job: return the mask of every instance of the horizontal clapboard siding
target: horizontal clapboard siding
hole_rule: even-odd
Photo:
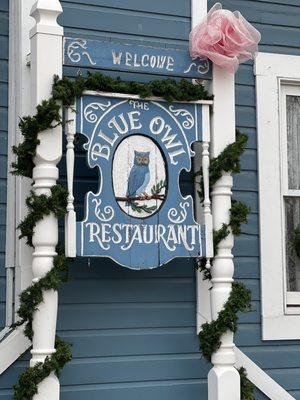
[[[62,376],[62,400],[100,399],[107,400],[152,400],[207,399],[207,385],[206,378],[210,365],[203,360],[198,350],[198,339],[195,333],[195,291],[194,268],[192,261],[174,260],[166,267],[151,271],[132,271],[116,266],[112,261],[79,259],[71,267],[72,281],[64,285],[59,294],[60,302],[58,324],[59,335],[73,344],[73,360],[64,370]],[[243,226],[243,234],[235,240],[235,278],[245,283],[251,290],[253,311],[240,316],[239,329],[235,337],[236,344],[263,369],[296,398],[300,400],[300,364],[299,359],[300,345],[299,341],[261,341],[259,253],[256,114],[255,103],[255,82],[252,62],[241,65],[236,77],[236,110],[237,126],[249,136],[247,149],[242,158],[242,172],[234,178],[234,197],[247,203],[251,209],[249,223]],[[59,20],[65,28],[65,36],[80,37],[172,47],[186,48],[190,24],[190,0],[170,0],[151,2],[143,0],[66,0],[61,2],[65,11]],[[238,9],[262,32],[261,51],[300,54],[300,0],[223,0],[223,8]],[[83,153],[78,145],[78,158],[75,174],[78,180],[75,187],[78,215],[82,219],[84,193],[88,190],[97,190],[97,172],[86,167]],[[6,143],[7,119],[7,106],[2,98],[7,90],[7,35],[1,33],[4,28],[0,23],[0,77],[0,117],[0,144]],[[0,377],[0,400],[12,400],[12,386],[20,372],[28,364],[28,353]],[[5,208],[5,180],[0,173],[0,263],[4,264],[4,246],[5,232],[1,210]],[[147,75],[106,71],[109,75],[144,81],[158,78]],[[181,185],[184,192],[191,191],[190,176],[183,174]],[[75,76],[78,72],[77,68],[67,67],[63,72],[69,76]],[[65,178],[64,159],[61,164],[62,182]],[[256,399],[265,400],[266,396],[257,391]],[[0,316],[5,307],[0,296]],[[0,150],[0,163],[7,153]]]
[[[8,120],[7,116],[8,112],[8,39],[9,27],[8,20],[9,0],[2,0],[0,6],[0,332],[5,324],[5,288],[6,284],[5,271],[5,246],[6,202],[7,161],[7,139],[8,135],[7,128]]]
[[[194,264],[188,260],[175,260],[165,267],[152,271],[131,271],[117,266],[110,260],[82,259],[76,261],[72,268],[74,279],[61,289],[58,328],[63,336],[73,343],[74,360],[64,369],[62,376],[62,399],[97,398],[116,400],[120,398],[129,399],[151,399],[155,396],[157,400],[207,398],[206,378],[210,366],[201,356],[197,337],[195,333],[196,299]],[[108,40],[126,41],[179,48],[186,47],[190,26],[190,1],[147,2],[127,1],[125,6],[120,2],[88,1],[81,2],[62,1],[64,12],[60,20],[66,30],[66,34]],[[78,215],[82,218],[84,194],[88,190],[97,190],[98,172],[87,169],[85,158],[79,147],[79,154],[75,173],[79,183],[76,187]],[[191,193],[191,174],[182,174],[181,185],[183,193]],[[121,74],[123,79],[138,79],[142,81],[157,79],[150,75]],[[77,73],[76,68],[67,68],[64,73],[73,76]],[[62,167],[62,179],[66,173]],[[107,72],[113,76],[120,74]]]
[[[236,76],[236,116],[238,128],[249,135],[247,149],[242,159],[242,172],[234,178],[234,198],[245,201],[251,208],[251,212],[248,226],[244,225],[242,230],[244,234],[235,240],[234,252],[235,256],[235,277],[243,282],[252,290],[253,306],[254,311],[240,316],[239,330],[235,336],[235,342],[247,355],[296,398],[300,399],[299,361],[300,341],[261,341],[260,308],[259,232],[257,166],[256,150],[257,146],[256,129],[255,82],[253,74],[252,63],[249,62],[241,66]],[[274,52],[288,54],[300,54],[300,2],[296,0],[268,0],[264,1],[224,0],[222,3],[224,8],[240,10],[244,16],[260,30],[262,37],[260,51]],[[262,399],[267,398],[261,394],[257,394],[257,398]]]

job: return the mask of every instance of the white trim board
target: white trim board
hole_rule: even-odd
[[[29,180],[16,177],[10,174],[10,168],[8,168],[7,183],[7,204],[6,243],[6,256],[5,260],[6,272],[6,326],[0,333],[0,374],[5,370],[24,352],[30,347],[30,341],[24,337],[22,327],[12,331],[9,327],[16,319],[15,311],[19,304],[19,294],[31,283],[32,277],[31,266],[32,262],[31,251],[26,245],[24,240],[19,240],[16,226],[27,212],[25,205],[25,198],[31,187]],[[33,25],[33,21],[29,14],[35,0],[14,0],[9,3],[9,91],[8,128],[8,166],[14,160],[10,148],[19,142],[20,136],[18,125],[20,116],[30,114],[30,101],[28,101],[28,93],[30,93],[30,71],[26,64],[26,56],[30,49],[29,30]]]
[[[24,336],[23,329],[22,327],[18,327],[10,332],[5,338],[4,340],[0,342],[0,355],[1,353],[0,362],[0,375],[12,364],[27,350],[28,350],[31,345],[31,343],[28,338]]]
[[[236,368],[244,367],[246,370],[248,379],[263,393],[271,400],[296,400],[290,394],[275,381],[256,364],[239,349],[235,347],[236,361]]]
[[[82,95],[90,95],[104,97],[120,98],[127,99],[135,99],[145,101],[157,101],[168,102],[163,98],[154,96],[143,98],[139,95],[120,93],[114,92],[92,91],[94,90],[85,90]],[[213,100],[196,100],[192,101],[174,101],[174,103],[193,104],[213,105]]]
[[[300,77],[300,56],[295,56],[265,53],[259,53],[255,63],[257,110],[259,181],[260,227],[261,286],[262,312],[262,331],[263,340],[285,340],[300,339],[300,315],[294,315],[288,314],[286,309],[285,254],[283,220],[283,210],[282,165],[280,117],[281,83],[298,81]]]

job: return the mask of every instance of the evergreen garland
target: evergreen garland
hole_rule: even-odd
[[[218,157],[212,159],[210,165],[209,171],[210,179],[210,183],[211,187],[221,178],[222,172],[239,173],[241,168],[240,163],[240,156],[244,153],[246,146],[248,138],[246,134],[242,134],[238,129],[236,132],[236,141],[230,144],[220,153]]]
[[[55,343],[56,351],[53,355],[46,357],[43,363],[39,362],[32,367],[27,368],[19,377],[18,384],[14,385],[14,400],[25,400],[32,399],[34,395],[38,393],[38,384],[40,383],[53,372],[58,376],[61,370],[67,362],[71,360],[72,356],[70,350],[70,345],[67,343],[62,341],[60,338],[56,337]]]
[[[118,78],[107,77],[99,73],[94,73],[71,80],[65,77],[61,79],[54,77],[51,99],[43,101],[36,107],[36,115],[23,117],[20,121],[19,126],[24,139],[19,145],[13,147],[13,152],[16,156],[16,162],[12,163],[12,173],[21,176],[32,178],[36,148],[39,143],[38,135],[42,132],[55,126],[63,123],[60,115],[60,105],[67,107],[73,104],[76,98],[81,96],[85,90],[89,90],[135,94],[143,98],[155,96],[164,98],[167,102],[178,101],[192,101],[212,98],[206,91],[202,85],[194,85],[186,80],[176,81],[172,79],[153,81],[148,83],[126,82]],[[232,291],[224,308],[219,314],[218,318],[210,324],[205,324],[199,336],[201,349],[205,358],[210,359],[212,353],[219,348],[221,335],[229,329],[235,331],[237,327],[237,311],[249,311],[251,298],[250,291],[242,284],[234,283]],[[60,284],[68,279],[68,262],[63,251],[53,258],[53,267],[47,274],[21,293],[18,314],[20,319],[14,326],[25,324],[25,335],[31,340],[33,336],[32,324],[34,312],[38,309],[38,305],[43,301],[43,291],[48,290],[57,290]],[[52,371],[58,374],[63,367],[72,357],[68,344],[57,338],[56,343],[56,352],[50,356],[46,358],[44,362],[28,368],[21,374],[18,384],[14,386],[14,400],[30,400],[38,392],[38,384],[44,380]],[[32,246],[32,239],[35,225],[44,216],[53,213],[59,218],[66,213],[67,190],[59,185],[54,185],[49,196],[43,195],[38,196],[32,191],[26,201],[29,213],[19,226],[21,233],[20,237],[26,237],[27,244]],[[230,145],[217,157],[211,161],[210,172],[210,183],[211,187],[222,175],[222,171],[229,172],[239,172],[240,167],[239,158],[245,147],[247,140],[246,136],[238,133],[236,142]],[[240,234],[240,223],[246,222],[248,209],[242,203],[234,202],[231,209],[230,223],[222,226],[220,230],[214,232],[214,245],[217,252],[217,244],[229,234],[230,230],[236,234]],[[252,400],[253,387],[246,377],[245,370],[240,370],[242,400]],[[210,276],[210,272],[203,267],[204,275]]]
[[[13,152],[17,158],[16,162],[12,163],[12,173],[16,175],[32,178],[32,173],[34,166],[34,159],[36,152],[36,148],[39,143],[38,134],[58,124],[62,123],[60,113],[60,104],[67,107],[73,104],[76,98],[81,96],[85,90],[90,90],[108,92],[116,92],[128,94],[136,94],[143,98],[155,96],[164,98],[167,102],[178,101],[192,101],[206,99],[212,99],[202,85],[193,85],[191,82],[184,79],[177,81],[173,79],[157,80],[146,83],[141,83],[133,81],[124,81],[119,78],[115,78],[103,75],[99,72],[94,73],[89,73],[86,77],[80,76],[73,80],[64,77],[61,79],[55,75],[52,90],[52,97],[48,100],[44,100],[36,108],[36,114],[33,116],[28,116],[21,118],[19,125],[21,133],[24,137],[23,142],[17,146],[13,146]]]
[[[193,85],[190,81],[183,79],[177,81],[173,79],[156,80],[146,83],[142,83],[134,81],[124,81],[118,77],[116,78],[104,75],[99,72],[94,73],[89,73],[86,77],[80,76],[72,81],[64,76],[61,80],[55,75],[52,93],[53,99],[61,101],[64,106],[71,106],[74,102],[76,98],[81,96],[85,90],[89,90],[107,92],[112,92],[138,95],[142,98],[155,97],[160,97],[169,102],[178,101],[186,101],[207,100],[212,98],[202,85]]]
[[[237,329],[237,323],[238,319],[237,312],[246,312],[251,311],[251,292],[241,283],[234,282],[232,285],[232,290],[228,299],[223,309],[218,313],[218,318],[210,323],[206,323],[202,325],[202,329],[199,335],[200,346],[202,353],[206,360],[210,361],[213,353],[217,351],[221,343],[221,336],[229,330],[235,333]]]
[[[22,222],[17,226],[21,233],[19,237],[20,239],[26,236],[26,242],[29,246],[33,247],[32,240],[35,224],[45,216],[53,212],[56,217],[63,217],[66,213],[67,202],[68,192],[66,188],[58,184],[51,188],[51,195],[47,196],[46,194],[36,195],[32,190],[26,200],[26,204],[29,212]]]
[[[255,386],[252,382],[248,380],[247,375],[245,368],[241,367],[238,371],[240,375],[241,385],[241,400],[255,400],[254,389],[255,391]]]
[[[38,308],[38,306],[43,300],[43,291],[50,290],[58,290],[60,284],[68,280],[68,261],[62,250],[58,250],[58,254],[53,258],[53,268],[43,277],[36,282],[33,283],[20,294],[20,305],[17,313],[20,319],[12,326],[15,327],[25,324],[24,334],[31,341],[33,337],[33,333],[32,324],[34,313]]]
[[[16,156],[16,162],[12,162],[12,173],[16,175],[32,178],[32,173],[34,166],[34,157],[36,153],[36,148],[39,143],[38,137],[38,133],[50,128],[51,128],[53,123],[60,123],[60,105],[53,99],[41,101],[41,104],[36,107],[36,114],[33,116],[26,116],[22,118],[19,123],[19,126],[21,133],[24,137],[23,142],[12,148],[13,152]]]
[[[213,353],[217,351],[221,344],[221,337],[229,330],[233,332],[237,331],[238,312],[247,312],[251,311],[251,291],[242,283],[234,282],[228,299],[223,308],[219,313],[217,319],[202,325],[202,329],[199,335],[200,348],[205,359],[209,362]],[[210,161],[209,174],[210,190],[222,176],[222,172],[239,173],[241,168],[240,161],[240,157],[245,150],[247,142],[247,135],[241,133],[237,130],[236,135],[236,142],[230,144],[215,158]],[[231,205],[229,223],[223,223],[220,229],[213,232],[213,237],[214,255],[217,256],[219,243],[227,237],[231,232],[235,235],[241,235],[241,223],[247,223],[247,219],[250,209],[244,203],[233,200]],[[242,367],[239,371],[241,382],[241,400],[254,400],[254,385],[247,379],[246,370]],[[203,275],[204,280],[212,278],[210,269],[207,268],[205,259],[202,258],[198,266]],[[203,184],[202,169],[195,174],[196,177],[200,177],[198,194],[201,200],[203,200]],[[299,239],[300,237],[300,228],[299,230]]]

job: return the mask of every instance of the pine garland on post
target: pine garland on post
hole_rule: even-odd
[[[32,399],[34,395],[38,393],[38,384],[42,382],[45,378],[49,376],[51,372],[55,372],[59,376],[61,370],[67,362],[71,360],[72,356],[70,352],[69,344],[62,341],[60,338],[56,337],[55,344],[56,352],[50,357],[46,357],[44,363],[40,362],[33,366],[28,368],[20,375],[19,379],[18,384],[14,385],[14,400],[23,400]]]
[[[217,319],[202,325],[202,329],[199,335],[200,348],[205,359],[209,362],[213,353],[217,351],[221,344],[221,337],[229,330],[233,332],[237,331],[238,312],[247,312],[251,311],[251,292],[244,284],[240,283],[234,282],[228,299],[223,308],[219,313]],[[229,145],[221,152],[219,156],[211,160],[209,171],[210,189],[221,178],[223,172],[240,173],[240,158],[246,147],[248,136],[237,131],[236,138],[236,142]],[[228,224],[224,223],[220,229],[213,232],[214,255],[218,254],[218,244],[230,234],[230,230],[235,235],[241,235],[241,223],[247,223],[247,219],[250,209],[244,203],[233,200],[230,212],[230,219]],[[241,400],[254,400],[254,386],[247,378],[246,370],[242,367],[239,371],[241,382]],[[206,260],[202,259],[198,266],[203,275],[203,279],[211,279],[211,272],[206,266]],[[200,170],[194,176],[200,177],[198,193],[201,201],[203,199],[203,188],[202,171]]]

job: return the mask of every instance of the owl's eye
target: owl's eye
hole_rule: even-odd
[[[146,164],[148,163],[149,158],[147,157],[143,157],[143,163]]]
[[[142,157],[141,156],[137,156],[137,161],[139,164],[142,163]]]

